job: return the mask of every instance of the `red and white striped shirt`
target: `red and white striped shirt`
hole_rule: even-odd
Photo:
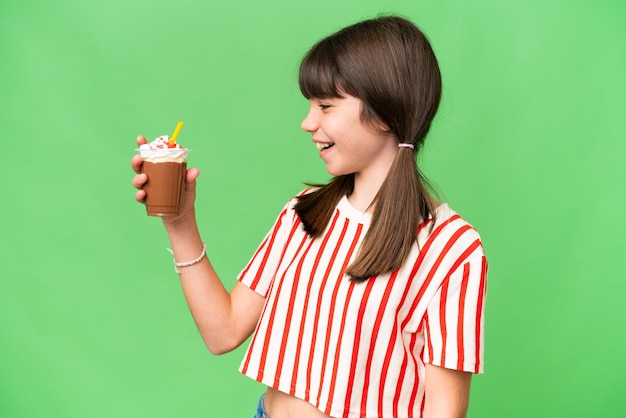
[[[445,204],[437,208],[435,224],[431,230],[430,219],[419,227],[418,240],[404,265],[396,271],[359,283],[351,282],[344,272],[354,259],[372,217],[355,209],[343,197],[323,235],[313,240],[305,233],[293,208],[295,198],[286,205],[273,227],[239,277],[240,281],[266,298],[266,304],[240,369],[242,373],[258,381],[311,403],[324,413],[333,417],[420,417],[423,406],[425,363],[475,373],[483,373],[483,325],[487,264],[479,236],[473,228]]]

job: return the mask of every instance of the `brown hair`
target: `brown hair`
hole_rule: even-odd
[[[417,157],[438,107],[441,94],[441,78],[436,58],[425,35],[410,21],[396,16],[384,16],[351,25],[323,39],[314,45],[304,58],[300,66],[299,83],[302,94],[307,98],[337,98],[347,94],[359,98],[363,103],[361,117],[364,122],[373,125],[382,121],[401,143],[413,144],[415,150],[400,148],[383,184],[372,202],[374,210],[370,226],[355,260],[346,271],[354,281],[364,281],[374,276],[394,271],[402,265],[416,240],[418,223],[434,215],[435,202],[428,191],[428,182],[416,166]],[[338,202],[343,196],[352,194],[355,175],[349,174],[334,178],[314,191],[299,197],[295,209],[307,233],[313,237],[320,236],[326,228]]]

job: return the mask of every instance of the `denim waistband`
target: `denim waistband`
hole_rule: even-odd
[[[257,407],[256,415],[255,413],[254,418],[269,418],[269,416],[266,411],[264,405],[264,403],[265,393],[261,395]]]

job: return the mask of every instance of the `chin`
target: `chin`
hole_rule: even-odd
[[[337,177],[348,174],[350,173],[343,172],[341,171],[327,170],[328,173],[334,177]]]
[[[354,172],[347,170],[343,170],[339,168],[330,167],[326,166],[326,171],[331,175],[335,177],[341,176],[344,175],[352,174]]]

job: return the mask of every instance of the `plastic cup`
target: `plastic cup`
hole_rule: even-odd
[[[180,215],[184,204],[185,183],[186,173],[187,154],[188,150],[184,149],[165,149],[140,151],[143,162],[141,171],[147,175],[147,181],[142,189],[146,192],[145,206],[149,216],[172,217]]]

